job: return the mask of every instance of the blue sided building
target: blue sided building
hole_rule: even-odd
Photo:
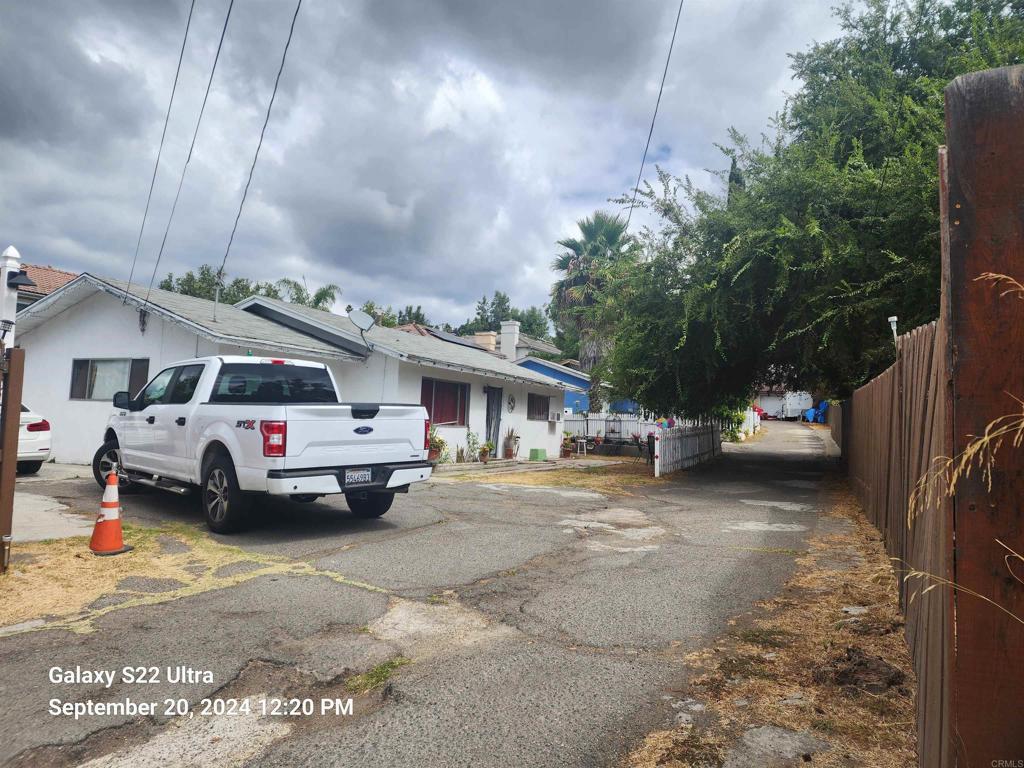
[[[527,356],[516,360],[516,364],[564,383],[589,391],[591,384],[590,378],[586,373],[555,362],[532,356]],[[590,398],[587,392],[579,392],[565,391],[564,396],[564,408],[568,409],[575,413],[588,413],[590,408]],[[615,413],[639,413],[639,407],[637,403],[631,400],[620,400],[611,402],[608,406],[609,411]]]

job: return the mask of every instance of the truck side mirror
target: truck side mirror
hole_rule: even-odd
[[[118,409],[128,410],[132,410],[132,402],[128,391],[118,391],[113,396],[113,406]]]

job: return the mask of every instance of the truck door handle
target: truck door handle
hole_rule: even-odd
[[[184,426],[186,423],[186,418],[184,417],[178,417],[175,421],[175,423],[179,426]]]
[[[155,423],[155,418],[154,416],[150,416],[146,418],[146,423],[151,424]]]

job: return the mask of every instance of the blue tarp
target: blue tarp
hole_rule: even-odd
[[[829,406],[828,401],[823,400],[815,407],[808,409],[804,412],[804,417],[807,422],[824,424],[827,420],[826,414]]]

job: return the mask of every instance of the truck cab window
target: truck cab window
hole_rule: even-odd
[[[204,369],[204,365],[189,365],[181,368],[178,377],[175,382],[168,400],[169,404],[188,404],[192,399]]]
[[[143,407],[162,401],[167,391],[168,386],[175,372],[176,368],[170,368],[162,371],[148,384],[141,394],[140,398]]]

